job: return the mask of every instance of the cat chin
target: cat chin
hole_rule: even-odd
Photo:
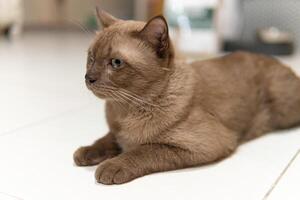
[[[108,99],[108,97],[102,93],[97,92],[93,91],[92,91],[94,95],[101,99],[105,99],[103,100]]]

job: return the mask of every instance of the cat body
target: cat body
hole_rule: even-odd
[[[266,56],[243,52],[237,52],[217,58],[204,61],[197,61],[190,64],[176,60],[171,42],[168,36],[167,24],[163,17],[155,17],[147,23],[120,20],[115,18],[103,11],[98,11],[98,16],[104,27],[103,31],[98,34],[90,49],[86,79],[88,88],[97,96],[106,100],[106,115],[110,131],[107,135],[96,141],[93,145],[79,148],[74,155],[74,160],[77,165],[82,166],[99,164],[96,174],[96,180],[104,184],[121,184],[147,174],[162,171],[172,170],[205,164],[217,161],[228,156],[242,143],[250,139],[255,138],[273,130],[292,127],[300,124],[300,79],[289,69],[276,60]]]

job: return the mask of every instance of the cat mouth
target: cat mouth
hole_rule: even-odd
[[[98,89],[90,89],[94,95],[102,99],[108,99],[109,97],[109,95],[105,92],[101,91]]]
[[[90,83],[86,81],[86,85],[89,90],[96,96],[102,99],[109,100],[116,100],[115,90],[117,88],[108,85],[104,85],[104,84],[100,82],[94,83]]]
[[[86,83],[87,88],[96,96],[102,99],[106,99],[109,98],[109,94],[108,96],[107,92],[103,91],[96,86],[92,84],[88,83]]]
[[[86,85],[89,90],[92,90],[92,84],[91,84],[87,81],[85,81],[85,83]]]

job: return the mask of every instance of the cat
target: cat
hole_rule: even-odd
[[[218,161],[231,155],[240,144],[274,130],[288,128],[300,124],[300,79],[288,68],[275,59],[267,56],[244,52],[236,52],[214,59],[194,62],[190,64],[176,60],[173,45],[169,38],[167,22],[163,16],[156,16],[146,23],[137,21],[127,21],[116,18],[104,11],[97,9],[97,16],[103,27],[102,31],[98,32],[94,41],[88,50],[87,70],[85,78],[87,87],[98,97],[106,101],[106,116],[109,128],[109,132],[90,146],[81,147],[74,154],[74,162],[79,166],[99,165],[95,174],[97,182],[105,184],[121,184],[151,173],[185,168],[207,164]]]

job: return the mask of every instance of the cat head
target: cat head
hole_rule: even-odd
[[[87,87],[98,97],[110,100],[120,98],[126,99],[128,94],[145,98],[149,95],[158,94],[164,88],[168,76],[172,71],[172,65],[174,54],[173,48],[169,38],[167,22],[163,16],[157,16],[151,19],[147,23],[136,21],[129,21],[118,19],[109,14],[103,10],[97,9],[98,20],[102,25],[102,29],[97,34],[94,41],[88,51],[87,66],[87,70],[85,78]]]

